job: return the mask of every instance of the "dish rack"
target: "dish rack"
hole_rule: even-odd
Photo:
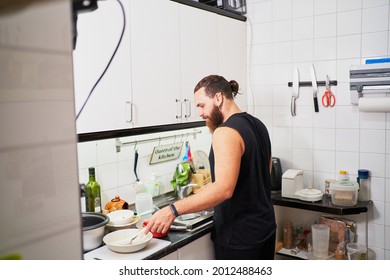
[[[203,3],[212,6],[216,7],[236,13],[241,14],[246,14],[247,10],[246,9],[246,0],[199,0],[199,3]]]

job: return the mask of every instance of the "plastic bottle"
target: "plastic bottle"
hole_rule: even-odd
[[[161,185],[155,174],[152,174],[151,178],[146,182],[146,188],[148,193],[149,193],[154,197],[160,194],[160,185]]]
[[[291,222],[288,222],[284,224],[283,232],[283,236],[284,242],[283,240],[284,248],[288,249],[292,249],[293,247],[293,227]]]
[[[357,182],[359,183],[358,200],[358,201],[365,202],[370,200],[370,185],[369,171],[365,169],[359,169],[358,172]]]
[[[95,168],[90,166],[89,171],[89,181],[86,186],[85,189],[86,196],[87,200],[87,212],[96,212],[100,213],[102,208],[101,207],[101,189],[100,184],[96,181],[95,176]]]

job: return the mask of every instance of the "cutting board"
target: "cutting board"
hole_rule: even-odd
[[[140,251],[129,253],[119,253],[115,252],[110,249],[105,245],[94,250],[84,254],[84,259],[87,260],[99,259],[104,260],[141,260],[168,246],[172,243],[163,239],[152,238],[148,245]]]

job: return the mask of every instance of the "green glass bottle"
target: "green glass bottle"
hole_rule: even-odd
[[[87,198],[87,212],[96,212],[100,213],[101,211],[101,190],[100,185],[97,181],[96,183],[95,174],[95,168],[90,166],[89,171],[89,181],[86,186],[85,189],[85,194]]]

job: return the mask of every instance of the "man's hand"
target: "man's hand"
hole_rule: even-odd
[[[158,211],[149,219],[148,223],[145,227],[145,231],[146,233],[150,231],[152,232],[165,233],[168,231],[175,218],[174,214],[172,212],[169,207],[169,206],[166,207]]]

